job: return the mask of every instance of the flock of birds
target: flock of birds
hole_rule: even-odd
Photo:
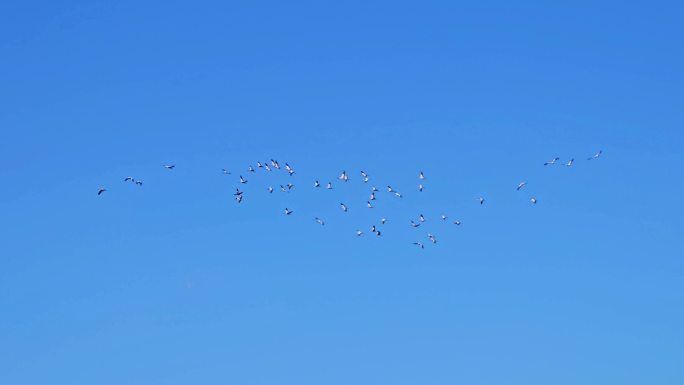
[[[252,173],[261,170],[268,172],[275,170],[284,170],[291,176],[295,174],[294,168],[285,162],[283,166],[276,160],[271,158],[270,162],[256,162],[256,166],[249,165],[246,171]],[[567,167],[572,167],[576,159],[572,158],[560,164],[560,157],[556,157],[543,163],[543,167],[563,164]],[[380,190],[373,185],[370,190],[370,194],[366,202],[366,207],[372,209],[376,200],[376,195]],[[419,171],[417,189],[421,193],[425,189],[424,182],[426,177],[423,171]],[[234,199],[238,204],[242,202],[245,194],[238,186],[233,194]],[[410,227],[419,228],[426,220],[424,215],[420,214],[417,221],[410,220]],[[144,181],[129,176],[122,180],[126,183],[131,183],[140,187]],[[403,198],[402,194],[389,184],[385,190],[398,198]],[[346,183],[351,179],[346,171],[342,171],[337,178],[340,182]],[[278,185],[281,192],[289,192],[295,185],[291,183]],[[377,225],[372,225],[370,232],[379,238],[383,234]],[[359,171],[363,183],[368,183],[371,179],[365,171]],[[602,154],[602,149],[586,159],[590,161],[599,159]],[[427,233],[427,239],[433,244],[437,244],[437,238],[432,233]],[[516,191],[520,191],[527,185],[527,181],[522,181],[516,186]],[[283,212],[286,217],[292,215],[294,211],[285,206]],[[321,226],[325,226],[325,221],[319,217],[314,217],[314,221]],[[347,213],[349,209],[347,205],[341,202],[339,206],[343,213]],[[243,185],[249,182],[243,175],[239,175],[239,184]],[[426,244],[422,242],[417,241],[412,244],[424,250]],[[164,164],[164,168],[170,171],[174,170],[176,164]],[[314,180],[313,188],[320,188],[324,186],[319,180]],[[325,185],[325,189],[333,190],[333,183],[329,180]],[[98,197],[108,190],[105,187],[100,187],[97,193]],[[533,195],[530,199],[531,204],[536,205],[539,201]],[[266,189],[270,195],[275,191],[274,187],[269,185]],[[365,234],[362,230],[356,229],[356,236],[360,237]],[[481,195],[478,199],[479,204],[483,205],[486,200]],[[222,175],[231,175],[231,172],[226,169],[222,169]],[[447,221],[448,217],[445,213],[440,216],[442,221]],[[383,217],[380,221],[380,227],[386,223],[387,219]],[[463,223],[459,220],[453,220],[453,224],[459,226]]]

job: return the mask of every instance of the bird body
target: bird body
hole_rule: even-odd
[[[100,195],[104,192],[107,191],[105,188],[101,187],[98,190],[98,191],[97,195],[99,196]]]

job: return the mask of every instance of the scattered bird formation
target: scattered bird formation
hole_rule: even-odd
[[[256,167],[249,165],[246,172],[254,173],[258,170],[269,172],[282,169],[280,163],[274,159],[270,159],[270,162],[256,162]],[[366,207],[371,210],[375,207],[374,203],[377,199],[378,188],[372,186],[366,202]],[[415,220],[409,220],[409,225],[413,228],[417,228],[426,222],[426,218],[421,212]],[[418,191],[422,192],[425,187],[426,174],[421,170],[418,175]],[[236,187],[233,197],[238,204],[242,203],[245,193]],[[281,192],[288,193],[292,191],[295,186],[291,181],[287,183],[279,185]],[[130,182],[138,186],[143,186],[143,181],[128,175],[122,180],[126,183]],[[349,173],[343,170],[336,179],[347,184],[350,179]],[[403,198],[402,194],[391,186],[387,185],[386,191],[397,198]],[[293,167],[285,162],[283,168],[291,178],[296,172]],[[380,238],[382,233],[374,223],[370,228],[370,233]],[[364,184],[370,182],[370,176],[364,170],[360,171],[361,180]],[[543,163],[544,166],[552,166],[558,163],[561,157],[555,157]],[[427,238],[434,246],[438,243],[436,236],[428,231]],[[602,154],[602,150],[600,150],[586,159],[590,161],[599,159]],[[338,205],[343,213],[349,213],[349,206],[341,201]],[[527,185],[527,181],[522,181],[517,184],[516,191],[522,191]],[[321,217],[314,217],[315,222],[321,226],[325,226],[326,222]],[[419,240],[411,243],[421,249],[425,249],[425,244]],[[239,185],[244,185],[249,182],[243,175],[239,175]],[[163,168],[169,171],[175,170],[175,164],[164,164]],[[295,212],[286,206],[283,212],[285,216],[290,216]],[[573,166],[575,159],[571,158],[563,164],[567,167]],[[98,197],[108,190],[104,187],[99,187],[97,193]],[[366,234],[360,228],[355,231],[357,238]],[[313,186],[316,190],[322,186],[319,180],[315,180]],[[531,204],[536,205],[539,200],[533,195],[530,199]],[[486,199],[482,195],[478,199],[479,205],[484,205]],[[443,222],[447,221],[448,215],[443,213],[439,216]],[[326,185],[327,190],[333,190],[333,184],[329,181]],[[231,172],[224,168],[221,170],[223,175],[231,175]],[[270,195],[274,192],[273,186],[268,186],[267,190]],[[463,223],[459,220],[451,222],[458,227]],[[380,220],[381,226],[388,222],[383,216]]]

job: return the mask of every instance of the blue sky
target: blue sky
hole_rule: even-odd
[[[0,279],[0,383],[13,384],[443,384],[682,384],[684,302],[682,142],[684,69],[682,7],[678,2],[468,2],[245,2],[29,1],[3,5],[0,14],[0,165],[1,258]],[[400,201],[381,191],[375,209],[365,209],[368,187],[359,181],[358,171],[366,170],[378,188],[391,184],[406,195]],[[297,175],[246,173],[247,165],[272,158],[294,165]],[[331,181],[345,168],[353,179],[331,191],[313,190],[312,180]],[[382,238],[354,236],[356,228],[366,229],[383,215],[388,218]],[[231,200],[240,172],[249,178],[242,205]],[[574,167],[542,167],[543,162],[556,156],[577,159]],[[291,194],[267,194],[265,188],[290,181],[296,185]],[[440,243],[421,250],[410,244],[417,239],[427,243],[426,230],[436,234]],[[422,212],[429,219],[418,231],[407,224]],[[437,220],[442,212],[464,223],[459,228]],[[416,192],[418,171],[426,172],[425,192]],[[128,175],[145,180],[141,188],[121,182]],[[605,152],[599,161],[585,161],[600,148]],[[315,215],[327,219],[324,229],[312,222]],[[351,206],[346,216],[338,208],[340,201]],[[520,193],[514,187],[523,179],[529,183]],[[161,167],[167,162],[178,165],[171,173]],[[281,214],[285,206],[296,211],[291,217]],[[100,185],[110,190],[96,197]]]

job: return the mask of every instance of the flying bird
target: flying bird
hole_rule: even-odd
[[[479,200],[480,205],[482,205],[485,201],[486,200],[482,197],[480,197]]]
[[[289,208],[285,208],[284,213],[285,215],[289,215],[293,213],[293,211],[288,209]]]
[[[421,215],[420,213],[419,218],[420,222],[425,222],[425,218],[422,213]]]
[[[358,236],[362,236],[363,234],[364,233],[360,230],[356,230],[356,235]]]
[[[349,181],[347,180],[349,179],[347,174],[346,171],[343,171],[339,177],[337,178],[345,182]]]
[[[274,187],[270,186],[268,188],[268,192],[271,193],[272,193],[274,189],[272,188]]]
[[[452,223],[458,226],[460,226],[462,222],[458,220],[457,220]]]
[[[434,244],[438,243],[437,242],[436,238],[432,234],[428,233],[427,235],[430,241]]]
[[[380,222],[384,225],[386,223],[386,219],[385,218],[381,218]]]
[[[422,180],[426,178],[425,177],[424,174],[421,170],[418,177],[420,177],[418,178]]]
[[[173,170],[175,167],[175,165],[171,164],[173,165],[164,165],[163,167],[169,170]]]
[[[375,192],[372,192],[369,198],[371,201],[376,200]]]
[[[602,152],[602,150],[599,150],[597,153],[592,156],[588,158],[588,160],[597,159],[601,156]]]
[[[270,173],[271,169],[266,163],[264,166],[265,170],[269,171]]]
[[[516,190],[517,191],[518,191],[523,188],[526,184],[526,182],[522,181],[524,182],[520,182],[517,187]]]
[[[257,161],[257,168],[263,168],[263,164],[259,161]]]
[[[98,191],[97,195],[99,196],[100,195],[104,192],[107,191],[105,188],[101,187],[98,190]]]
[[[326,186],[326,189],[333,189],[332,183],[330,182],[328,182]]]
[[[314,184],[315,189],[316,188],[320,187],[320,184],[318,180],[316,180]]]
[[[537,204],[537,199],[534,197],[533,197],[530,199],[531,203],[536,204]]]
[[[324,224],[325,226],[325,222],[321,219],[317,217],[316,216],[315,221],[318,223],[323,226]]]
[[[141,186],[143,185],[143,181],[142,180],[138,180],[134,182],[136,185]]]
[[[287,185],[288,190],[290,190],[295,186],[291,183],[287,183],[286,187]]]
[[[134,178],[129,176],[130,177],[126,177],[124,180],[124,182],[130,181],[135,182]]]
[[[571,166],[573,165],[574,159],[574,158],[570,159],[566,164],[566,166],[570,167]]]
[[[222,169],[222,174],[225,175],[230,175],[231,173],[231,172],[227,170],[225,169],[226,168]]]
[[[373,206],[370,201],[367,201],[367,207],[369,208],[373,208]]]
[[[411,226],[415,228],[419,227],[421,225],[420,223],[416,223],[412,220],[409,222],[411,222]]]
[[[397,198],[402,198],[402,194],[398,192],[395,192],[395,196],[399,197]]]
[[[424,249],[424,244],[419,242],[413,242],[413,245],[415,245],[421,248],[422,249]]]
[[[422,192],[424,188],[423,184],[419,184],[418,186],[418,190],[421,192]]]
[[[551,165],[555,164],[560,158],[558,157],[556,157],[551,160],[544,163],[544,166]]]
[[[387,191],[390,192],[394,192],[394,189],[390,186],[388,184],[387,189]]]
[[[255,171],[254,167],[250,165],[248,169],[249,172],[255,172]]]
[[[441,218],[444,222],[447,218],[447,215],[443,214],[442,213]]]
[[[347,206],[343,203],[340,203],[340,208],[345,212],[349,211],[348,210]]]
[[[244,177],[240,175],[239,177],[241,185],[242,184],[246,184],[248,182],[247,180],[243,178]]]

